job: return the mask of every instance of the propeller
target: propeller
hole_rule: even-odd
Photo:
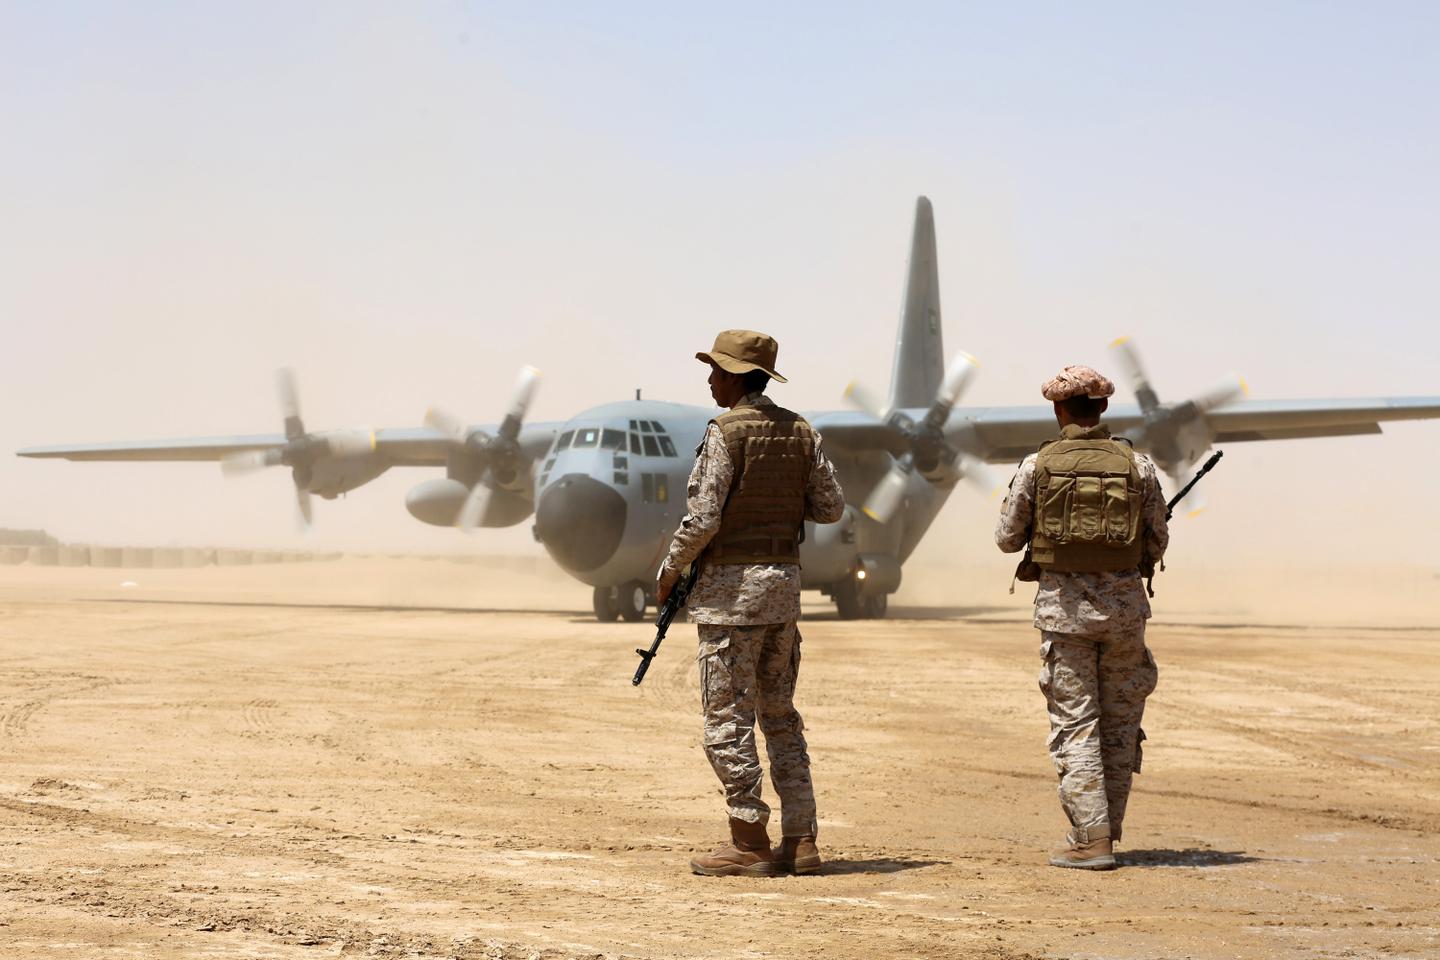
[[[1152,385],[1133,342],[1129,337],[1121,337],[1109,345],[1130,386],[1142,411],[1143,423],[1132,435],[1139,445],[1143,446],[1178,489],[1194,474],[1196,465],[1209,449],[1213,434],[1205,415],[1249,394],[1248,385],[1239,374],[1230,374],[1210,387],[1177,404],[1163,404]],[[1193,495],[1187,499],[1187,515],[1194,517],[1206,507],[1202,498]]]
[[[944,428],[950,414],[971,382],[979,366],[975,357],[959,352],[946,369],[935,397],[925,415],[917,423],[902,412],[881,407],[873,396],[857,383],[850,384],[845,391],[845,399],[854,406],[889,425],[907,448],[871,491],[861,509],[866,515],[882,523],[889,523],[901,508],[912,477],[917,471],[926,476],[943,466],[954,466],[961,478],[989,494],[1000,486],[980,459],[951,445],[945,437]]]
[[[298,395],[294,373],[290,368],[281,368],[277,373],[277,388],[283,420],[286,443],[282,446],[230,455],[221,459],[222,473],[228,477],[244,475],[272,466],[291,466],[298,513],[303,527],[312,523],[313,514],[308,486],[311,468],[316,458],[333,452],[331,438],[310,435],[305,432],[299,408]]]
[[[479,464],[479,473],[457,515],[455,525],[467,531],[484,525],[496,488],[512,485],[523,465],[518,439],[524,419],[538,385],[540,374],[536,367],[526,366],[519,373],[503,420],[493,436],[481,430],[468,427],[465,422],[442,409],[432,407],[425,415],[425,424],[447,435],[460,458]]]
[[[310,492],[315,462],[332,458],[358,458],[374,450],[374,433],[369,430],[329,430],[323,433],[307,433],[300,415],[300,394],[295,387],[295,371],[285,366],[275,374],[275,385],[279,395],[279,408],[285,423],[285,445],[233,454],[220,460],[220,471],[227,476],[242,476],[273,466],[289,466],[295,486],[295,508],[300,514],[301,524],[307,528],[315,514],[311,511]]]

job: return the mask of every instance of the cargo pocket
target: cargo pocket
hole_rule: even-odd
[[[1139,774],[1142,768],[1143,754],[1143,743],[1146,739],[1146,735],[1142,727],[1138,731],[1132,767],[1132,773]]]
[[[732,659],[730,655],[731,638],[728,632],[713,639],[701,639],[698,654],[699,674],[703,721],[703,744],[708,747],[733,741],[738,738],[738,724],[735,717]]]
[[[1039,689],[1048,699],[1052,680],[1050,655],[1051,647],[1051,641],[1046,640],[1041,643],[1040,652],[1042,664],[1038,677]]]
[[[1148,697],[1156,688],[1158,684],[1158,667],[1150,650],[1146,647],[1143,653],[1141,670],[1143,674],[1139,679],[1139,692],[1141,697]]]

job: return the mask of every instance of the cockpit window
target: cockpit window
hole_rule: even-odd
[[[651,432],[652,428],[652,423],[649,421],[645,421],[641,420],[638,424],[640,431],[647,433]]]
[[[650,425],[654,432],[659,433],[664,433],[665,431],[664,427],[656,421],[649,421]]]
[[[660,450],[656,438],[652,435],[644,435],[642,438],[645,454],[649,456],[660,456]]]
[[[630,431],[637,431],[637,421],[632,419],[633,420],[629,420],[628,426]]]
[[[629,435],[629,451],[633,454],[639,455],[642,451],[639,434],[632,432]]]
[[[677,452],[669,436],[663,434],[658,437],[659,443],[666,457],[677,457]]]
[[[604,449],[623,450],[626,442],[626,435],[622,430],[608,429],[604,429],[601,437],[600,446]]]
[[[597,428],[584,428],[576,431],[573,446],[577,448],[584,447],[591,447],[596,446],[599,438],[600,430]]]
[[[564,450],[570,446],[574,435],[574,431],[566,431],[561,434],[557,440],[554,449],[556,451]]]

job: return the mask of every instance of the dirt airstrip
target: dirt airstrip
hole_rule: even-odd
[[[723,881],[690,876],[687,857],[720,841],[724,820],[717,785],[700,752],[692,627],[677,626],[641,690],[628,683],[646,626],[594,623],[584,587],[542,574],[414,560],[344,560],[339,563],[165,571],[0,567],[0,958],[494,958],[971,957],[975,958],[1440,957],[1440,628],[1440,579],[1417,571],[1395,596],[1334,595],[1341,583],[1311,582],[1304,601],[1258,609],[1219,582],[1163,593],[1150,636],[1162,677],[1144,723],[1149,737],[1117,872],[1096,874],[1045,867],[1044,852],[1062,833],[1024,597],[1006,597],[1004,571],[915,579],[884,622],[838,622],[826,606],[809,608],[799,700],[809,728],[828,868],[818,877]]]

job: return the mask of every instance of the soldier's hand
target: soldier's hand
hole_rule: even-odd
[[[679,579],[679,572],[666,568],[660,572],[657,580],[655,592],[657,606],[663,606]]]

